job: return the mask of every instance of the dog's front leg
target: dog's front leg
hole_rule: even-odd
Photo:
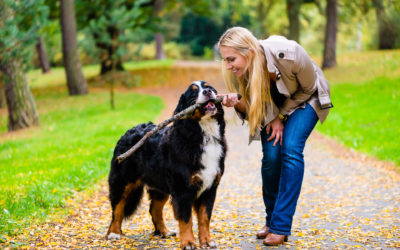
[[[178,220],[179,225],[179,229],[180,241],[181,241],[180,246],[182,249],[188,249],[188,250],[196,248],[194,235],[192,229],[192,215],[187,223],[183,220]]]
[[[179,226],[180,247],[183,249],[195,249],[196,247],[194,235],[192,229],[192,209],[193,199],[188,197],[193,195],[186,194],[182,194],[177,197],[173,197],[172,204],[173,202],[173,208],[175,217],[178,222]]]
[[[199,198],[195,203],[195,210],[197,214],[198,220],[199,239],[201,248],[216,248],[217,244],[211,240],[210,231],[210,223],[212,212],[213,206],[215,201],[216,193],[216,187],[214,187],[202,194]]]

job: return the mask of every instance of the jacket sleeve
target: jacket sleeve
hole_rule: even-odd
[[[317,89],[316,78],[316,73],[313,64],[312,60],[304,49],[304,48],[297,44],[296,49],[296,57],[293,65],[292,72],[296,77],[297,81],[299,85],[297,91],[292,94],[291,97],[286,99],[284,103],[280,109],[280,113],[284,115],[290,115],[294,109],[306,102]]]
[[[267,115],[264,119],[264,125],[268,124],[279,115],[279,109],[273,102],[272,105],[268,104],[266,104],[267,106]],[[241,112],[235,108],[235,111],[238,117],[244,122],[244,120],[248,120],[247,112]]]

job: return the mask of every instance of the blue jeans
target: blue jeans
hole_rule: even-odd
[[[310,105],[308,103],[304,109],[299,108],[289,116],[284,127],[282,145],[277,144],[274,148],[273,144],[274,140],[268,141],[269,135],[266,134],[266,129],[264,128],[261,133],[261,137],[263,154],[261,171],[262,175],[263,191],[263,198],[266,209],[266,225],[270,228],[269,232],[282,235],[290,235],[293,218],[301,189],[304,172],[304,159],[303,152],[306,141],[318,120],[316,113]]]

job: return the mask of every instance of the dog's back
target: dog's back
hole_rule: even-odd
[[[224,111],[221,104],[214,104],[217,92],[211,86],[204,82],[194,82],[181,97],[175,112],[179,112],[196,102],[204,103],[203,107],[195,110],[187,119],[175,121],[173,125],[165,128],[153,135],[132,155],[119,164],[116,157],[126,152],[148,132],[156,126],[151,123],[141,124],[127,131],[118,142],[114,151],[109,178],[110,198],[113,211],[113,218],[106,238],[119,238],[122,233],[121,229],[122,219],[131,215],[137,207],[143,194],[143,187],[147,185],[150,201],[150,212],[154,225],[156,234],[167,236],[172,233],[166,228],[162,215],[162,209],[171,194],[175,218],[178,220],[182,247],[195,247],[193,232],[191,234],[192,207],[196,212],[199,220],[200,242],[202,246],[214,246],[209,235],[209,225],[218,185],[224,170],[224,161],[226,152]]]

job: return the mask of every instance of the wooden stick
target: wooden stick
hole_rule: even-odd
[[[207,105],[207,101],[206,103],[197,103],[191,106],[176,114],[170,118],[164,121],[145,134],[138,142],[127,151],[117,157],[118,163],[120,163],[130,156],[139,148],[143,145],[148,138],[172,122],[181,119],[185,119],[189,116],[186,115],[192,114],[196,109],[201,107]],[[219,103],[223,101],[223,96],[221,96],[212,101],[215,103]],[[240,99],[242,95],[238,94],[238,99]]]

